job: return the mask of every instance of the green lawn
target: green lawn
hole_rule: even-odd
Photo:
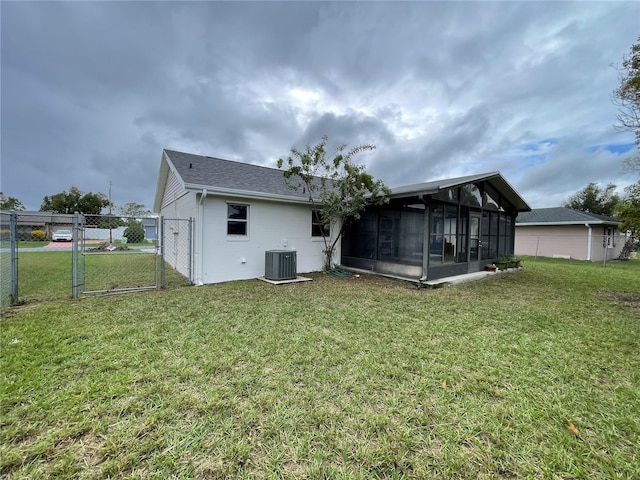
[[[72,294],[72,251],[54,251],[47,252],[18,252],[18,295],[21,302],[28,302],[70,298]],[[87,254],[85,260],[85,290],[89,291],[144,287],[157,284],[155,275],[160,274],[155,265],[157,258],[154,254],[128,253],[115,252],[117,253],[107,253]],[[186,279],[167,265],[165,273],[166,284],[170,287],[187,285]]]
[[[18,241],[16,244],[18,249],[23,248],[39,248],[47,246],[51,242],[47,241]],[[65,243],[65,245],[71,246],[73,244],[69,243]]]
[[[126,295],[28,304],[11,312],[1,323],[0,393],[0,478],[362,478],[603,478],[640,479],[640,261],[612,262],[607,268],[578,261],[526,260],[526,270],[454,287],[420,291],[408,283],[369,276],[337,278],[314,273],[312,282],[275,287],[256,280]]]

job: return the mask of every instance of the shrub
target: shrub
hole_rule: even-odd
[[[143,241],[145,236],[144,228],[140,224],[136,223],[137,224],[132,224],[125,229],[123,236],[127,239],[127,243],[139,243]]]
[[[33,230],[31,233],[32,238],[36,241],[43,241],[46,239],[46,235],[45,231],[41,230]]]

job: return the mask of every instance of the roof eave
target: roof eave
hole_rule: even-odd
[[[403,198],[419,196],[424,195],[431,195],[436,193],[440,190],[436,189],[416,189],[418,190],[409,191],[396,194],[392,192],[389,196],[389,198]]]
[[[516,222],[516,226],[576,226],[599,225],[610,225],[619,226],[624,222],[618,221],[605,221],[599,220],[595,221],[587,220],[582,221],[566,221],[544,222]]]
[[[298,197],[276,194],[235,189],[219,187],[214,187],[209,185],[195,184],[185,184],[184,188],[198,192],[205,190],[207,195],[214,195],[236,198],[248,198],[252,199],[276,201],[290,203],[305,204],[309,204],[310,200],[305,197]],[[314,199],[315,202],[319,202],[319,199]]]
[[[162,199],[166,186],[166,182],[168,177],[168,173],[170,168],[168,164],[169,161],[165,153],[165,150],[163,150],[156,188],[156,192],[154,200],[153,209],[154,212],[160,212],[161,208]]]
[[[436,185],[428,188],[420,188],[420,184],[415,185],[416,189],[401,192],[396,194],[391,193],[390,198],[404,198],[422,195],[432,195],[442,190],[467,184],[480,181],[490,181],[495,179],[503,185],[494,185],[501,195],[510,203],[511,203],[517,212],[526,212],[531,211],[530,206],[525,201],[499,172],[491,172],[489,173],[466,177],[464,181],[456,180],[444,179]]]

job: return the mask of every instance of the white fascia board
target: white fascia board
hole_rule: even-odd
[[[164,150],[163,150],[157,183],[153,208],[154,212],[159,212],[162,207],[162,200],[164,196],[164,192],[166,187],[166,183],[170,172],[174,173],[184,190],[186,187],[183,179],[169,158]]]
[[[308,198],[298,198],[289,196],[260,192],[239,190],[235,189],[230,189],[218,187],[213,188],[209,186],[193,184],[185,184],[185,189],[194,190],[200,194],[204,188],[207,192],[207,195],[215,195],[236,198],[249,198],[253,199],[277,201],[281,202],[303,204],[309,204],[310,202]],[[314,199],[315,202],[320,203],[319,199]]]
[[[161,207],[161,202],[164,191],[166,185],[166,181],[168,174],[169,168],[166,161],[164,152],[163,152],[157,180],[153,208],[154,212],[159,212]]]

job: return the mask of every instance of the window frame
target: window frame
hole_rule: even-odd
[[[232,238],[247,238],[249,235],[249,215],[250,205],[245,203],[240,203],[227,201],[226,204],[227,209],[226,218],[226,233],[227,237]],[[230,217],[230,207],[243,207],[246,213],[244,218],[234,218]],[[244,233],[230,233],[230,224],[232,221],[235,224],[244,224]]]
[[[311,236],[313,239],[330,238],[331,232],[330,227],[325,226],[322,220],[322,211],[319,209],[311,209]],[[321,232],[323,233],[319,233],[318,230]]]

